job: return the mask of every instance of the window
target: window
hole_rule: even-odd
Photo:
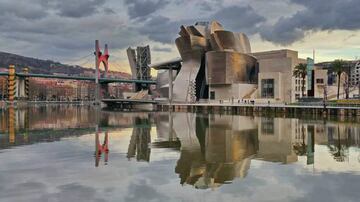
[[[260,135],[274,135],[274,119],[272,118],[264,118],[266,117],[262,118],[261,131],[262,134]]]
[[[324,80],[322,79],[316,79],[316,83],[323,84],[324,82]]]
[[[211,100],[215,100],[215,91],[211,91],[210,94],[210,98]]]
[[[261,94],[262,98],[274,98],[274,79],[262,79],[261,82]]]

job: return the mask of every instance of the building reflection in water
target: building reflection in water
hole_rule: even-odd
[[[109,147],[108,136],[108,132],[106,131],[104,136],[104,140],[102,144],[100,143],[99,136],[99,131],[96,131],[95,136],[95,155],[94,153],[95,159],[95,167],[98,167],[102,154],[104,155],[104,163],[106,166],[109,158]]]
[[[190,125],[188,131],[182,130],[175,130],[181,142],[180,158],[177,163],[175,171],[179,175],[181,184],[189,184],[202,189],[219,187],[222,184],[231,182],[236,177],[242,178],[245,177],[250,166],[250,161],[256,153],[258,149],[257,129],[255,124],[243,124],[242,127],[234,122],[240,122],[247,121],[246,118],[231,116],[220,116],[214,115],[210,117],[204,117],[193,114],[180,114],[174,116],[179,116],[187,119],[182,123],[189,123],[193,120],[194,125]],[[174,128],[182,128],[182,126],[174,126]],[[173,118],[178,120],[178,117]]]
[[[149,162],[150,160],[150,151],[151,151],[149,146],[151,142],[151,134],[150,136],[151,129],[151,125],[150,121],[148,117],[144,118],[140,117],[135,117],[134,120],[133,130],[128,148],[127,158],[130,160],[131,158],[136,157],[137,161],[144,161]]]
[[[298,119],[289,119],[261,117],[262,118],[258,118],[257,123],[259,125],[258,129],[259,145],[259,149],[257,153],[256,158],[272,162],[277,162],[285,164],[295,162],[299,159],[296,153],[293,148],[293,140],[297,133],[296,131],[296,127],[298,124]]]
[[[198,188],[214,188],[230,182],[237,178],[246,178],[252,159],[285,164],[293,163],[299,161],[320,169],[324,163],[328,165],[335,166],[328,159],[315,155],[319,147],[327,149],[329,156],[337,165],[346,163],[353,159],[350,151],[360,147],[360,124],[349,122],[340,122],[328,120],[305,120],[292,118],[252,117],[226,115],[179,113],[124,113],[100,112],[98,121],[94,116],[92,108],[45,107],[41,108],[13,109],[1,110],[0,116],[0,149],[46,141],[57,141],[64,137],[79,136],[93,133],[93,127],[97,123],[102,130],[133,127],[128,148],[127,159],[135,158],[139,161],[150,161],[151,148],[170,148],[179,151],[180,156],[174,168],[180,179],[180,184],[188,184]],[[108,160],[109,150],[108,134],[97,133],[95,137],[95,166],[99,165],[103,155],[105,164]],[[157,135],[152,143],[150,131],[155,121]],[[356,159],[360,159],[356,153]]]
[[[349,139],[349,135],[340,135],[343,134],[348,134],[350,133],[349,128],[342,128],[339,126],[335,127],[329,127],[328,130],[328,134],[329,140],[327,145],[329,149],[335,160],[339,162],[343,162],[347,160],[349,151],[348,150],[348,149],[352,142],[351,137]]]
[[[175,167],[175,171],[179,176],[181,184],[187,184],[192,185],[197,188],[214,188],[226,183],[230,183],[236,178],[242,178],[246,177],[252,159],[277,163],[287,164],[297,162],[301,156],[306,157],[306,164],[310,165],[315,163],[315,144],[320,145],[327,145],[335,161],[344,161],[348,155],[348,151],[350,147],[359,147],[360,139],[359,126],[355,127],[351,124],[343,124],[334,122],[321,124],[317,121],[314,122],[296,119],[289,119],[265,117],[251,117],[224,115],[205,115],[186,113],[175,113],[169,115],[168,124],[166,124],[166,117],[156,121],[157,127],[167,128],[168,132],[158,132],[159,140],[166,140],[165,134],[169,134],[172,138],[176,137],[180,142],[180,156]]]
[[[171,148],[176,150],[180,150],[181,143],[179,139],[177,137],[173,129],[173,123],[172,112],[168,113],[170,114],[164,113],[158,113],[154,118],[154,120],[156,124],[156,134],[157,132],[156,140],[150,145],[154,148]]]

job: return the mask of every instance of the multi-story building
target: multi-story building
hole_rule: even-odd
[[[76,99],[79,100],[87,100],[89,99],[88,95],[89,93],[88,82],[84,81],[79,81],[77,82],[76,93]]]
[[[359,94],[359,90],[360,66],[360,61],[344,61],[343,70],[339,80],[337,73],[332,67],[333,61],[328,62],[324,62],[316,64],[315,71],[318,71],[318,77],[321,73],[321,76],[324,80],[324,85],[318,85],[315,79],[314,85],[316,89],[316,86],[321,87],[317,89],[319,91],[316,96],[316,91],[314,97],[324,97],[318,95],[320,91],[320,95],[325,93],[324,92],[321,86],[325,86],[327,97],[329,99],[333,99],[337,98],[338,87],[340,87],[339,92],[339,99],[346,98],[346,93],[350,98],[358,94]]]
[[[298,58],[298,52],[296,51],[284,49],[285,50],[278,50],[262,52],[252,53],[256,58],[258,62],[259,69],[258,80],[258,99],[273,99],[278,101],[293,102],[298,98],[303,97],[302,92],[306,97],[307,91],[307,77],[304,81],[302,78],[296,78],[293,76],[293,72],[296,65],[300,63],[308,63],[305,59]],[[302,82],[306,82],[303,85]],[[302,86],[304,88],[302,91]]]
[[[350,75],[351,83],[354,86],[358,86],[360,82],[360,60],[355,62],[354,62],[352,66]]]
[[[0,77],[0,100],[2,100],[6,98],[7,96],[7,78],[5,77]]]
[[[328,83],[327,85],[328,79],[328,70],[319,68],[320,67],[315,67],[314,70],[314,83],[312,87],[313,87],[314,97],[317,98],[322,98],[327,97],[328,91]]]

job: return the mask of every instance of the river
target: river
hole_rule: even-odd
[[[36,202],[49,201],[205,201],[358,201],[360,197],[360,123],[347,120],[329,119],[312,119],[246,116],[219,114],[207,114],[156,112],[117,112],[102,110],[87,106],[54,105],[14,109],[0,110],[0,201],[32,201]]]

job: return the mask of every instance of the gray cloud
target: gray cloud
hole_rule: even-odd
[[[164,7],[170,2],[166,0],[125,0],[125,4],[127,5],[128,11],[130,18],[141,18],[147,16]]]
[[[57,14],[63,17],[67,17],[76,18],[85,17],[93,15],[98,12],[101,7],[105,4],[106,0],[75,0],[77,1],[69,0],[40,0],[42,5],[46,8],[48,9],[50,8],[55,10]]]
[[[206,0],[204,1],[198,1],[196,4],[201,10],[206,11],[212,11],[221,7],[223,3],[223,0],[212,0],[206,1]]]
[[[151,49],[154,51],[161,52],[171,52],[171,48],[169,47],[163,47],[155,46]]]
[[[256,32],[255,28],[261,23],[266,21],[266,19],[262,16],[256,13],[254,9],[252,7],[248,6],[242,6],[244,7],[237,6],[233,6],[231,7],[227,7],[222,9],[218,11],[209,18],[212,20],[216,20],[220,22],[227,29],[244,32],[250,34]]]
[[[6,38],[6,44],[15,41],[8,50],[2,46],[2,50],[6,51],[14,51],[15,53],[24,54],[30,56],[34,56],[46,59],[55,56],[59,59],[77,54],[86,54],[83,52],[92,53],[95,39],[99,39],[102,43],[108,43],[111,49],[121,49],[136,44],[145,38],[141,36],[136,31],[126,26],[123,21],[114,14],[110,15],[102,15],[98,14],[90,17],[76,19],[64,17],[60,17],[52,15],[40,20],[30,22],[25,20],[14,18],[5,18],[0,25],[1,27],[0,39]],[[23,47],[17,48],[17,44],[22,44]]]
[[[174,45],[174,41],[178,35],[180,25],[191,25],[198,21],[218,20],[228,30],[244,32],[249,35],[259,33],[262,38],[271,42],[279,44],[289,44],[295,41],[303,39],[307,33],[322,30],[333,30],[337,29],[356,30],[360,28],[360,17],[357,13],[360,9],[360,5],[354,0],[339,1],[335,0],[321,0],[315,1],[305,0],[269,1],[261,0],[257,1],[243,0],[234,1],[212,0],[126,0],[31,0],[0,0],[0,50],[39,58],[60,60],[65,58],[70,59],[75,54],[83,55],[92,52],[94,39],[99,39],[103,43],[109,43],[110,49],[122,49],[129,46],[134,46],[151,41]],[[157,51],[169,51],[161,46],[153,49]],[[288,4],[291,11],[285,11],[281,13]],[[267,9],[270,5],[275,8]]]
[[[163,16],[155,16],[151,17],[141,26],[138,29],[139,32],[148,36],[152,40],[163,43],[173,44],[176,37],[179,31],[179,27],[182,25],[191,25],[198,21],[204,21],[217,20],[224,25],[226,29],[248,33],[254,33],[257,26],[261,23],[265,21],[265,18],[255,13],[254,9],[249,6],[244,7],[234,6],[232,7],[226,7],[221,9],[215,13],[208,17],[200,17],[186,20],[172,21],[168,18]],[[238,19],[240,20],[233,20]]]
[[[96,196],[97,190],[92,187],[79,184],[75,183],[70,183],[72,184],[67,184],[56,187],[60,190],[58,193],[48,194],[46,194],[41,197],[39,201],[86,201],[103,202],[107,200],[99,198]]]
[[[173,44],[178,32],[179,27],[182,23],[180,22],[172,21],[168,18],[163,16],[155,16],[153,17],[152,17],[148,20],[141,26],[137,28],[138,32],[147,36],[151,40],[163,43]]]
[[[41,5],[37,4],[33,4],[28,2],[20,1],[3,1],[1,2],[0,3],[0,17],[6,20],[6,19],[17,18],[31,20],[35,20],[43,18],[47,16],[48,14],[43,8]],[[3,22],[0,22],[0,26],[1,24]]]
[[[125,201],[150,201],[155,200],[160,202],[161,201],[170,201],[170,198],[164,194],[159,192],[151,185],[147,184],[148,183],[144,180],[143,180],[138,184],[133,183],[129,185],[128,190],[129,190],[128,194],[125,199]]]
[[[293,0],[290,2],[298,4],[304,7],[304,9],[299,11],[291,17],[281,18],[272,26],[265,26],[260,32],[262,38],[272,42],[285,45],[290,44],[305,37],[307,32],[323,30],[356,30],[360,29],[360,17],[359,13],[360,9],[360,3],[356,0],[348,0],[344,1],[332,0],[320,0],[316,1],[308,0]]]
[[[112,9],[107,7],[103,9],[104,13],[111,14],[115,14],[116,12]]]

